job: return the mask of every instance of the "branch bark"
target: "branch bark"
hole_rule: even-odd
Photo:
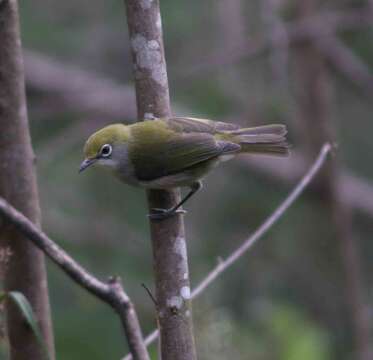
[[[157,306],[157,313],[161,336],[161,348],[162,360],[196,360],[194,339],[192,325],[190,297],[190,285],[183,217],[179,214],[162,221],[151,221],[150,226],[153,251]],[[169,117],[171,114],[167,74],[162,35],[162,27],[159,0],[125,0],[133,61],[136,91],[138,118],[142,119],[158,117]],[[170,208],[177,202],[180,197],[179,191],[170,191],[152,190],[147,192],[149,211],[153,208]]]
[[[0,195],[4,197],[14,206],[20,209],[36,226],[40,226],[40,213],[34,163],[34,157],[29,134],[24,84],[23,63],[19,29],[18,6],[16,0],[3,0],[0,4],[0,152]],[[53,334],[51,324],[46,274],[43,254],[19,234],[14,227],[6,223],[0,223],[0,251],[5,251],[11,254],[6,265],[0,264],[4,278],[4,291],[19,291],[28,299],[35,313],[50,356],[54,358]],[[18,308],[13,303],[6,303],[6,312],[7,334],[9,343],[11,360],[41,359],[45,356],[31,329],[25,326],[24,320]]]
[[[41,250],[75,282],[92,294],[113,308],[118,313],[126,336],[128,341],[129,347],[134,359],[139,360],[149,360],[149,358],[142,336],[138,319],[133,305],[129,297],[123,290],[120,279],[116,277],[109,278],[108,282],[102,282],[89,273],[68,254],[55,243],[32,222],[21,213],[13,207],[4,199],[0,197],[0,213],[1,217],[9,223],[13,225],[14,231],[21,234],[32,242],[33,245],[26,241],[26,239],[21,240],[32,247],[36,246]],[[31,358],[35,360],[40,358]]]
[[[191,299],[194,299],[204,292],[208,286],[212,284],[221,274],[227,270],[237,261],[261,238],[270,230],[275,223],[279,220],[310,184],[323,166],[332,148],[330,144],[326,143],[322,147],[319,154],[314,162],[292,191],[267,219],[257,228],[255,232],[242,242],[240,246],[234,251],[224,260],[220,260],[215,268],[213,268],[193,290],[191,295]],[[155,330],[146,337],[145,342],[147,346],[148,346],[156,340],[159,335],[158,330]],[[129,354],[121,360],[131,360],[132,356]]]

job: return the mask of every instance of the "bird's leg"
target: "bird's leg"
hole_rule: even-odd
[[[177,213],[185,213],[186,211],[180,208],[184,203],[194,195],[197,191],[201,189],[203,185],[201,181],[197,181],[190,186],[190,191],[180,202],[170,209],[152,208],[152,213],[148,215],[150,219],[155,220],[161,220],[166,218],[172,216]]]

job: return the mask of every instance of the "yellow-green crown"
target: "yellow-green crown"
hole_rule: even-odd
[[[123,124],[112,124],[101,129],[90,136],[87,141],[84,147],[84,153],[86,158],[93,158],[97,155],[104,144],[113,144],[123,142],[127,142],[129,138],[129,131],[127,126]]]

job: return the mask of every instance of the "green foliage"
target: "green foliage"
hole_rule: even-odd
[[[330,341],[323,330],[316,324],[311,321],[294,307],[289,305],[278,305],[272,310],[271,317],[268,324],[268,330],[272,335],[274,339],[274,346],[279,350],[279,359],[286,360],[295,360],[299,359],[306,360],[326,360],[331,359]]]
[[[9,292],[2,292],[0,295],[0,303],[3,303],[5,301],[12,301],[18,308],[24,318],[26,323],[31,329],[38,342],[44,353],[45,360],[49,360],[51,359],[49,355],[47,347],[40,330],[32,308],[29,302],[23,294],[19,292],[15,291]]]

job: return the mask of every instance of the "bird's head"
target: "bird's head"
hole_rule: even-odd
[[[112,124],[96,132],[89,137],[84,147],[84,154],[85,158],[80,166],[79,172],[81,172],[90,166],[96,164],[116,170],[120,166],[121,153],[127,149],[129,138],[129,131],[127,126],[123,124]]]

